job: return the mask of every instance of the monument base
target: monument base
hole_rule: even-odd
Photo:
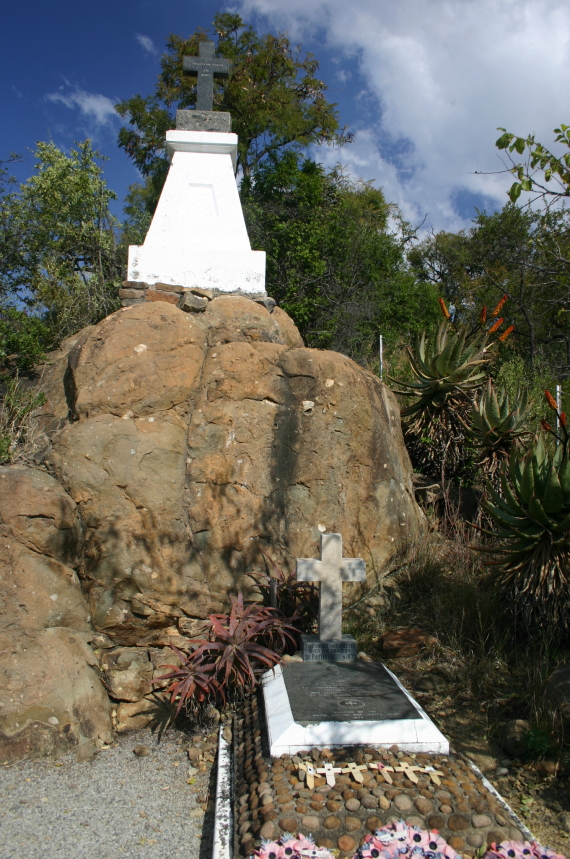
[[[343,634],[341,639],[331,640],[322,640],[316,635],[301,635],[301,653],[302,657],[305,662],[313,662],[317,661],[326,662],[348,662],[356,660],[357,656],[357,644],[355,639],[351,635]]]
[[[314,747],[329,748],[359,745],[388,748],[395,744],[404,752],[449,754],[449,743],[423,710],[389,670],[380,663],[356,663],[309,662],[278,665],[262,677],[270,753],[274,758],[286,753],[291,755]]]
[[[240,251],[192,251],[169,247],[145,246],[129,246],[128,279],[136,282],[141,281],[151,284],[159,282],[191,288],[215,289],[222,293],[238,291],[248,294],[265,294],[265,252],[248,250]]]

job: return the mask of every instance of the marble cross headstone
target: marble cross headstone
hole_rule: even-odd
[[[309,559],[297,559],[297,581],[320,582],[319,613],[319,640],[324,641],[333,641],[342,639],[342,583],[350,581],[365,581],[365,562],[361,559],[343,559],[342,554],[342,535],[334,534],[321,534],[321,560]]]
[[[183,56],[183,71],[188,74],[198,74],[196,111],[213,111],[213,85],[214,77],[221,78],[228,78],[231,62],[227,59],[214,57],[215,46],[213,42],[208,41],[199,43],[199,56]]]

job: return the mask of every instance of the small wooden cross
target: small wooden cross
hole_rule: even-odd
[[[361,771],[363,770],[367,770],[367,765],[358,765],[354,762],[350,762],[345,769],[340,770],[344,773],[348,773],[352,775],[355,780],[360,783],[363,783],[363,777]]]
[[[327,784],[334,788],[336,782],[335,773],[339,773],[342,771],[341,768],[335,768],[333,763],[325,763],[322,767],[317,769],[317,774],[324,774],[326,778]]]
[[[305,780],[308,788],[313,790],[314,786],[314,779],[316,775],[316,770],[312,765],[301,762],[298,766],[299,770],[299,773],[304,772],[305,774]],[[302,781],[301,777],[299,780]]]
[[[444,775],[444,773],[436,770],[436,769],[430,766],[431,767],[425,767],[423,771],[429,775],[433,783],[437,785],[441,784],[439,777]]]
[[[393,767],[374,762],[373,762],[368,765],[373,769],[377,769],[382,776],[385,781],[389,784],[393,784],[393,781],[389,773],[394,771]]]
[[[418,779],[414,772],[423,772],[422,768],[417,766],[412,766],[406,763],[405,763],[399,767],[394,768],[396,772],[403,772],[409,780],[416,784],[418,783]]]

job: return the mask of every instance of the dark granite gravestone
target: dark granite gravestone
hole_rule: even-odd
[[[449,743],[423,710],[389,670],[379,663],[356,662],[295,662],[277,665],[263,676],[263,689],[270,755],[295,754],[305,749],[345,747],[363,745],[388,748],[395,744],[403,751],[412,753],[427,752],[445,754],[449,753]]]
[[[383,665],[379,663],[291,663],[283,666],[283,676],[294,720],[303,726],[325,722],[348,722],[356,720],[373,721],[383,721],[389,719],[417,719],[417,710]]]
[[[215,58],[215,46],[213,42],[208,41],[199,43],[199,56],[183,56],[183,71],[187,74],[198,74],[196,110],[209,112],[213,111],[213,88],[214,78],[227,78],[232,64],[227,58]]]

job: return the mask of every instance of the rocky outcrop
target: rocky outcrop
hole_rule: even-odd
[[[18,466],[0,468],[0,761],[29,755],[38,756],[63,753],[88,741],[112,739],[109,701],[99,677],[97,661],[89,643],[93,637],[88,609],[75,568],[82,557],[83,529],[75,503],[55,480],[44,471]]]
[[[70,341],[66,359],[60,350],[45,379],[46,405],[41,412],[45,427],[55,429],[47,465],[77,506],[84,529],[85,545],[79,571],[95,628],[123,645],[166,643],[189,618],[203,618],[227,604],[228,593],[251,585],[246,573],[264,567],[261,549],[291,569],[297,557],[318,556],[320,531],[338,531],[343,534],[345,555],[365,558],[369,585],[377,583],[391,556],[419,529],[420,514],[413,497],[410,463],[403,444],[396,400],[379,379],[338,353],[305,348],[292,320],[279,308],[271,310],[244,297],[216,297],[199,313],[186,313],[165,301],[125,307]]]

